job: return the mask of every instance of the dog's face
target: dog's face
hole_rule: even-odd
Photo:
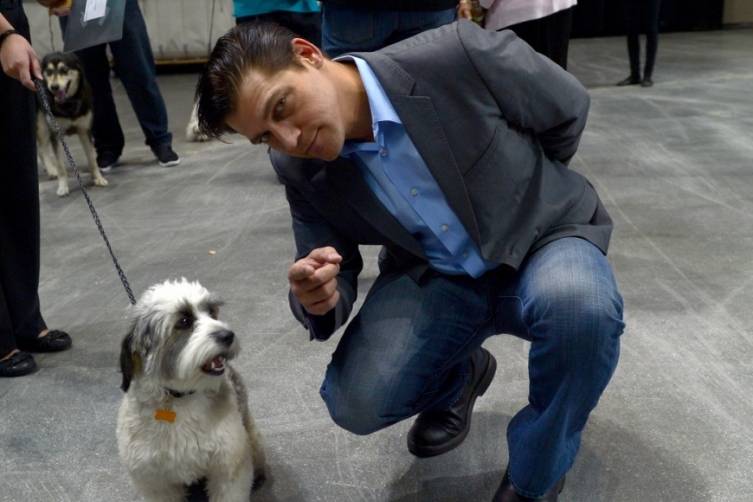
[[[179,391],[194,390],[212,385],[225,370],[225,363],[237,355],[240,348],[235,336],[225,323],[218,319],[220,301],[197,282],[182,281],[167,281],[153,286],[144,293],[134,307],[133,323],[130,331],[123,341],[120,360],[123,377],[122,389],[127,392],[132,378],[141,377],[152,380],[155,384]]]
[[[73,54],[68,54],[57,52],[46,55],[41,64],[44,83],[47,89],[54,99],[57,104],[61,104],[72,97],[76,95],[81,84],[82,76],[82,69],[79,59]]]

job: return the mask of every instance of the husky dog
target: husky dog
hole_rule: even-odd
[[[52,113],[59,125],[62,134],[67,135],[77,134],[82,144],[96,186],[105,186],[109,183],[102,175],[96,162],[91,133],[92,115],[92,97],[90,89],[84,77],[81,63],[74,54],[55,52],[45,56],[41,63],[44,87]],[[50,177],[58,179],[57,196],[66,196],[69,192],[66,165],[57,138],[47,123],[44,110],[40,102],[37,114],[37,143],[42,164]]]
[[[209,137],[201,132],[199,128],[198,119],[198,104],[194,103],[191,114],[190,118],[186,127],[186,140],[190,142],[204,142],[209,140]]]
[[[132,327],[122,343],[120,362],[122,374],[122,390],[126,392],[120,407],[117,425],[117,437],[120,456],[134,483],[148,501],[183,501],[188,486],[203,479],[210,501],[248,501],[252,488],[264,481],[264,455],[258,434],[248,408],[247,391],[240,377],[228,363],[240,351],[237,338],[224,322],[217,319],[221,302],[198,283],[183,279],[154,285],[144,293],[134,307]]]

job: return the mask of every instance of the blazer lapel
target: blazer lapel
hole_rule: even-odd
[[[344,159],[339,159],[327,164],[326,173],[328,182],[339,195],[355,210],[365,219],[394,243],[402,247],[418,257],[425,260],[425,255],[419,242],[402,226],[397,219],[388,212],[376,197],[366,183],[358,167],[354,162]]]
[[[407,73],[390,59],[377,53],[358,53],[354,56],[365,58],[378,77],[403,123],[409,136],[442,190],[451,208],[456,214],[475,243],[480,246],[480,234],[470,200],[466,190],[463,177],[458,167],[431,99],[427,96],[412,95],[415,89],[415,80]]]

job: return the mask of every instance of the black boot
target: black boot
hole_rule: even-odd
[[[564,486],[565,480],[564,476],[548,491],[540,497],[536,498],[524,497],[516,492],[509,478],[508,472],[506,471],[502,482],[494,496],[491,502],[557,502],[559,493],[561,492]]]
[[[641,80],[640,75],[632,74],[631,75],[624,79],[618,82],[616,85],[619,86],[636,85],[641,83]]]
[[[471,375],[458,401],[449,409],[438,411],[426,411],[419,414],[409,432],[407,439],[409,451],[417,457],[429,457],[441,454],[451,450],[460,445],[467,435],[470,428],[472,410],[477,397],[483,395],[493,379],[496,369],[496,359],[486,350],[480,347],[471,357]]]

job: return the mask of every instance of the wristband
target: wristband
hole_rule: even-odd
[[[1,49],[4,42],[8,37],[14,34],[21,36],[17,31],[13,29],[10,29],[0,33],[0,49]]]

